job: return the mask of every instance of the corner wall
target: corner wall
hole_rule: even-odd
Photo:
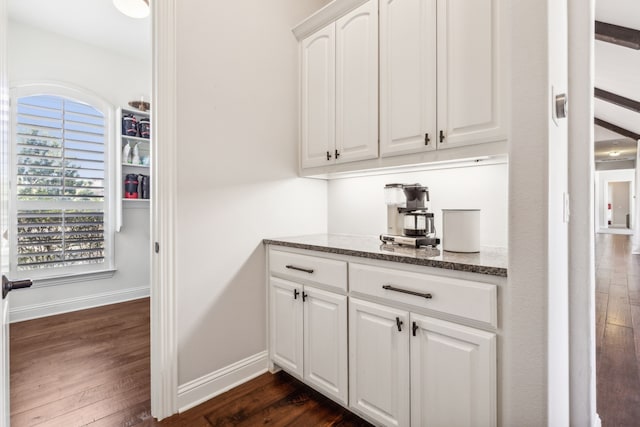
[[[327,185],[325,181],[297,178],[298,148],[298,46],[290,28],[327,2],[319,0],[247,0],[240,2],[177,2],[178,145],[177,264],[178,361],[179,407],[183,410],[199,399],[210,397],[237,380],[232,374],[251,365],[253,374],[266,370],[266,283],[264,238],[296,234],[323,233],[327,231]],[[244,379],[252,373],[243,372]]]

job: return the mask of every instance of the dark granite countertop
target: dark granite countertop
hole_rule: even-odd
[[[311,235],[268,239],[264,239],[263,243],[274,245],[352,256],[418,265],[504,277],[507,277],[507,267],[508,253],[506,248],[482,247],[479,253],[461,253],[445,252],[440,249],[426,248],[415,249],[382,243],[377,236],[361,236],[325,234]]]

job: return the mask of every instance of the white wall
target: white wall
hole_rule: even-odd
[[[567,139],[566,120],[557,129],[551,121],[551,85],[555,86],[559,93],[567,90],[566,45],[566,1],[546,2],[527,0],[508,3],[510,11],[510,108],[511,115],[509,169],[509,282],[503,293],[505,323],[502,390],[503,425],[569,425],[568,412],[569,407],[568,376],[567,227],[562,221],[562,194],[567,189]]]
[[[296,234],[327,232],[327,186],[325,181],[297,178],[297,42],[289,29],[327,2],[315,0],[246,0],[223,2],[177,2],[178,146],[177,294],[178,298],[178,383],[182,385],[266,350],[265,255],[262,238]]]
[[[151,70],[149,64],[49,32],[15,22],[9,22],[9,41],[8,46],[9,68],[9,85],[13,86],[22,82],[52,81],[66,83],[86,89],[111,103],[113,107],[126,106],[128,101],[139,98],[143,93],[148,99],[151,85]],[[35,286],[31,289],[13,293],[11,301],[11,318],[15,321],[31,317],[57,313],[147,295],[149,287],[149,209],[124,209],[122,232],[115,234],[115,263],[117,271],[112,278],[44,287]]]
[[[596,230],[608,228],[607,221],[607,205],[611,198],[609,194],[608,183],[613,182],[620,182],[631,181],[631,195],[635,190],[635,171],[632,169],[627,169],[625,170],[599,171],[595,172],[596,188],[596,194],[595,198],[596,202]],[[632,221],[634,220],[632,212]]]
[[[442,236],[442,209],[481,208],[481,246],[507,247],[508,219],[508,167],[507,163],[484,165],[477,166],[383,175],[333,180],[329,182],[329,232],[339,234],[378,235],[386,231],[386,208],[383,188],[386,183],[418,183],[429,187],[430,196],[429,209],[433,212],[438,236]]]

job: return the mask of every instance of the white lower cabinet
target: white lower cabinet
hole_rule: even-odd
[[[496,426],[496,334],[362,300],[351,298],[349,311],[350,333],[350,407],[384,426]]]
[[[497,284],[428,274],[394,264],[362,264],[336,256],[324,258],[305,251],[278,250],[271,248],[269,254],[269,355],[273,363],[334,400],[377,425],[396,427],[492,427],[497,425],[497,335],[493,331],[497,330]]]
[[[367,415],[373,420],[385,426],[409,426],[410,407],[409,390],[410,386],[409,375],[409,347],[410,329],[408,312],[354,298],[349,299],[350,367],[349,375],[350,385],[350,407],[356,411]]]
[[[496,426],[496,398],[496,334],[412,313],[411,318],[412,337],[410,342],[411,386],[411,426]]]
[[[348,389],[347,320],[347,296],[276,278],[271,276],[270,283],[270,345],[272,361],[285,370],[295,375],[325,394],[346,405]]]
[[[272,278],[270,293],[270,343],[271,359],[281,367],[286,370],[297,375],[302,378],[303,374],[303,307],[301,301],[302,285],[293,282]]]

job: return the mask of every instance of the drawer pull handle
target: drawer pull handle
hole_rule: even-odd
[[[418,335],[416,334],[419,327],[415,321],[414,320],[412,327],[412,334],[414,337]]]
[[[302,299],[304,303],[308,297],[308,294],[307,293],[303,291],[302,294]]]
[[[298,299],[297,298],[300,293],[298,289],[294,289],[294,299]]]
[[[286,268],[289,269],[305,272],[311,274],[315,271],[314,270],[300,267],[298,267],[291,265],[286,265]]]
[[[396,323],[398,331],[401,332],[402,330],[403,321],[401,321],[399,317],[396,317]]]
[[[404,289],[395,287],[391,285],[383,285],[382,287],[383,289],[408,294],[421,297],[428,299],[432,299],[432,294],[430,293],[422,293]]]

